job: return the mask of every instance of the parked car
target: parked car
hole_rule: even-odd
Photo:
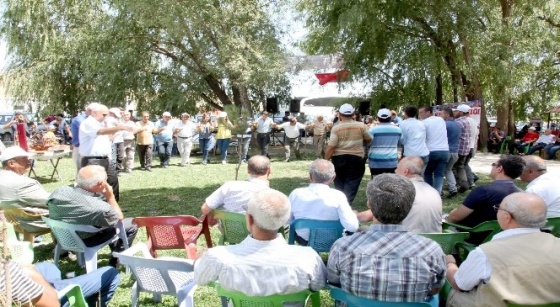
[[[8,123],[13,120],[15,113],[15,111],[11,110],[13,111],[0,111],[0,137],[2,141],[2,142],[7,143],[13,142],[14,138],[11,128],[4,129],[3,127]],[[30,126],[33,122],[33,114],[31,113],[24,113],[28,120]]]

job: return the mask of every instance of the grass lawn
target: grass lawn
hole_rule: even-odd
[[[135,168],[133,173],[120,176],[120,205],[126,217],[169,215],[200,215],[199,209],[205,198],[224,182],[235,179],[235,156],[228,157],[232,164],[223,165],[219,164],[200,165],[200,156],[196,155],[192,160],[194,164],[187,167],[178,167],[179,157],[173,157],[169,168],[165,169],[155,167],[151,173]],[[270,186],[288,195],[295,188],[308,185],[308,167],[312,158],[310,154],[305,160],[286,163],[281,161],[282,154],[279,149],[274,149]],[[37,162],[36,169],[38,179],[49,192],[62,185],[73,184],[75,169],[70,158],[60,160],[59,171],[63,181],[48,180],[53,167],[47,162]],[[111,306],[131,306],[131,290],[134,280],[121,267],[121,283],[117,292],[111,302]],[[214,290],[208,287],[199,287],[195,295],[196,306],[220,306],[220,302]],[[155,304],[147,293],[140,296],[140,306],[177,306],[176,298],[165,295],[161,304]],[[369,178],[369,169],[361,184],[359,192],[354,203],[354,209],[361,211],[366,209],[365,187]],[[52,261],[54,246],[50,244],[45,244],[36,248],[35,261]],[[77,276],[85,271],[74,261],[62,258],[60,267],[64,273],[75,271]],[[459,204],[467,194],[463,194],[451,200],[444,200],[444,212],[448,212]],[[110,251],[106,246],[98,255],[99,267],[107,265]],[[326,291],[322,291],[322,306],[334,306]],[[184,251],[157,252],[162,255],[184,257]],[[247,180],[246,165],[244,164],[239,171],[239,180]],[[477,184],[489,183],[490,179],[487,174],[477,174],[481,177]],[[135,242],[145,242],[146,234],[141,228]],[[213,240],[217,243],[217,229],[212,229]],[[154,157],[154,165],[159,165],[158,159]],[[201,238],[199,244],[206,245]],[[216,157],[213,161],[217,162],[220,158]],[[135,161],[138,168],[139,163]]]

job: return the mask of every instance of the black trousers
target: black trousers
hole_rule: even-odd
[[[81,162],[82,167],[89,165],[98,165],[104,167],[107,173],[107,181],[109,185],[113,188],[113,192],[116,200],[119,201],[120,195],[119,187],[118,174],[115,168],[110,167],[110,162],[108,157],[89,157],[85,156],[87,157],[82,157]]]
[[[363,162],[363,158],[355,155],[339,155],[332,157],[332,162],[335,168],[336,176],[334,182],[335,189],[342,191],[346,196],[349,203],[351,205],[358,191],[360,184],[365,172],[365,165]]]

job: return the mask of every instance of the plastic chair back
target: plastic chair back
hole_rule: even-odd
[[[440,245],[442,249],[445,254],[452,254],[457,244],[464,242],[465,239],[469,237],[469,233],[465,232],[459,232],[455,233],[424,233],[418,234],[430,239],[436,242]]]
[[[291,222],[288,243],[293,245],[295,241],[296,231],[298,229],[309,229],[309,236],[308,245],[318,252],[329,252],[331,247],[335,241],[343,236],[344,229],[339,220],[333,221],[328,221],[305,219],[297,219]]]
[[[437,306],[439,303],[439,297],[436,295],[431,297],[430,301],[424,302],[388,302],[378,301],[370,299],[359,297],[349,293],[337,287],[329,286],[330,292],[331,297],[336,300],[346,303],[346,307],[363,307],[367,306],[378,307],[376,306],[385,307],[410,307],[433,306]]]
[[[47,228],[43,229],[38,229],[35,227],[27,225],[26,221],[37,221],[42,219],[42,215],[38,214],[29,213],[19,208],[11,208],[3,210],[7,220],[13,225],[16,232],[23,234],[25,241],[33,242],[35,237],[41,235],[50,233],[51,229]]]
[[[247,229],[245,216],[244,214],[229,212],[221,210],[213,210],[212,213],[214,218],[220,221],[222,229],[222,234],[219,241],[219,245],[224,245],[225,243],[232,244],[237,244],[244,240],[249,234],[249,232]]]
[[[51,229],[53,233],[57,240],[57,243],[64,249],[68,251],[80,252],[84,252],[88,248],[83,242],[83,241],[76,232],[96,233],[103,229],[101,229],[90,225],[77,225],[42,217],[45,222]]]
[[[185,283],[194,279],[194,269],[193,265],[185,260],[165,258],[157,259],[152,258],[145,243],[137,243],[130,248],[120,253],[114,252],[113,256],[118,257],[121,264],[128,266],[132,272],[137,282],[133,287],[132,305],[137,306],[138,302],[139,292],[149,292],[154,294],[154,296],[163,294],[176,296],[178,291]],[[143,254],[140,257],[135,255],[139,253]]]
[[[6,243],[8,247],[10,254],[11,259],[21,264],[32,264],[34,257],[33,243],[26,241],[18,241],[13,225],[10,223],[6,223]],[[4,226],[0,220],[0,230]],[[5,243],[0,241],[0,248]]]
[[[68,301],[68,305],[71,307],[88,307],[88,305],[84,297],[80,286],[76,284],[71,284],[62,289],[63,290],[58,291],[58,297],[60,301],[63,297],[66,297]]]
[[[449,227],[455,227],[459,231],[468,232],[469,234],[489,231],[489,234],[487,235],[482,243],[485,243],[491,240],[494,235],[502,231],[502,230],[499,224],[496,220],[491,221],[487,221],[480,224],[474,227],[470,227],[445,221],[441,224],[444,232],[449,232]]]
[[[184,249],[188,258],[187,247],[190,243],[196,243],[201,234],[204,233],[208,248],[212,247],[212,243],[207,221],[205,219],[201,220],[193,216],[187,216],[182,215],[178,216],[137,217],[131,221],[139,227],[146,227],[147,237],[147,245],[150,252],[153,257],[157,257],[157,250]]]
[[[306,290],[291,294],[280,294],[258,297],[250,297],[240,292],[227,290],[223,288],[217,283],[214,285],[219,296],[229,298],[232,302],[234,307],[283,307],[286,302],[302,302],[304,307],[307,301],[311,298],[312,304],[313,307],[320,307],[320,299],[319,292],[313,292]]]
[[[505,137],[501,144],[501,145],[499,153],[501,154],[505,153],[508,149],[508,145],[512,138],[509,135]]]
[[[544,228],[549,229],[550,229],[552,235],[553,235],[556,237],[560,237],[560,217],[554,217],[546,219],[548,220]]]

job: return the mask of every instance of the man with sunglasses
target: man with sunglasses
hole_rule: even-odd
[[[5,149],[0,156],[0,160],[2,163],[2,168],[0,171],[0,209],[17,208],[22,209],[31,216],[36,215],[35,219],[20,220],[20,225],[25,229],[31,232],[38,232],[48,228],[41,219],[41,215],[48,216],[48,211],[46,203],[49,194],[41,185],[38,181],[24,175],[30,167],[29,154],[18,146],[13,146]]]
[[[547,208],[542,198],[531,193],[521,192],[512,194],[504,198],[502,202],[494,207],[497,211],[497,219],[503,231],[495,235],[490,242],[481,245],[471,252],[463,263],[458,267],[452,254],[446,257],[447,269],[447,278],[454,289],[449,293],[447,306],[504,306],[508,303],[513,303],[524,306],[556,303],[560,301],[560,287],[558,283],[558,277],[560,273],[560,240],[552,235],[539,231],[546,223]]]
[[[470,227],[474,227],[483,222],[492,220],[496,220],[496,213],[493,208],[493,206],[501,203],[504,198],[509,195],[516,192],[521,192],[522,190],[516,186],[513,180],[521,175],[525,166],[525,162],[520,156],[507,155],[509,156],[503,156],[496,162],[492,164],[490,176],[494,181],[490,184],[477,187],[472,190],[459,207],[451,211],[446,219],[450,222],[459,224]],[[481,243],[488,234],[487,232],[472,234],[467,241],[477,245]]]

